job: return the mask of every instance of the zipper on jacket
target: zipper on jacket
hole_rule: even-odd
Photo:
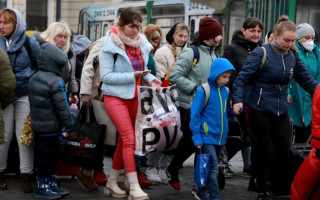
[[[259,106],[262,95],[263,90],[264,89],[260,88],[259,97],[257,102],[257,106]]]
[[[278,106],[278,112],[277,110],[278,117],[280,114],[280,100],[282,91],[281,90],[281,82],[279,85],[279,93],[278,100],[278,104],[277,108]],[[284,59],[282,54],[281,58],[282,56],[283,69],[283,73],[282,82],[284,80],[285,74],[285,68],[286,70]]]
[[[219,86],[218,88],[218,92],[220,100],[221,115],[221,133],[219,141],[219,145],[221,145],[221,142],[223,134],[223,127],[224,129],[223,124],[223,103],[220,90],[221,87]]]
[[[305,103],[304,105],[305,100],[305,96],[306,94],[305,90],[303,90],[303,94],[302,105],[302,122],[304,127],[305,123],[305,116],[304,107]],[[310,70],[309,66],[310,67],[308,60],[307,56],[308,58],[308,52],[306,52],[306,57],[305,55],[308,66],[307,68],[309,73],[310,73],[309,70]]]

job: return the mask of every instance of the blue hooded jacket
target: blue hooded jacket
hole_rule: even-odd
[[[231,70],[235,73],[235,69],[231,63],[227,59],[223,58],[216,58],[211,65],[210,74],[208,78],[208,82],[210,87],[210,96],[206,107],[203,109],[205,101],[205,94],[203,88],[201,87],[196,91],[191,107],[191,120],[189,126],[193,134],[192,138],[195,146],[206,144],[225,145],[228,133],[228,121],[227,114],[228,92],[226,86],[220,86],[215,82],[218,76],[227,71]]]
[[[15,98],[23,96],[28,94],[28,84],[30,77],[35,73],[34,68],[26,50],[24,46],[25,41],[27,38],[25,31],[26,27],[26,24],[19,11],[14,9],[10,9],[15,13],[17,19],[17,23],[14,31],[9,40],[1,35],[0,38],[0,48],[4,50],[7,54],[9,58],[11,67],[14,73],[16,80]],[[38,59],[38,54],[40,46],[34,37],[30,37],[30,43],[31,55],[36,62]],[[8,46],[5,44],[8,43]]]

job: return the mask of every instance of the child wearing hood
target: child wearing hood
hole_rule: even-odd
[[[235,71],[235,69],[231,63],[225,58],[217,58],[212,63],[208,79],[208,83],[210,87],[210,95],[206,107],[205,104],[205,93],[203,87],[199,87],[195,94],[191,107],[191,120],[189,126],[193,134],[192,138],[195,146],[204,154],[210,154],[213,161],[210,167],[209,178],[208,177],[207,187],[201,188],[197,188],[196,193],[201,200],[212,199],[220,199],[218,183],[217,176],[218,178],[218,160],[222,147],[226,142],[228,134],[228,124],[227,111],[228,90],[225,85],[228,83]],[[209,197],[207,195],[206,188],[210,188]]]
[[[35,195],[35,198],[56,199],[60,199],[61,197],[69,194],[68,190],[57,185],[56,174],[61,149],[59,137],[62,133],[63,127],[65,132],[69,132],[73,130],[74,122],[69,105],[63,79],[60,76],[62,69],[68,61],[67,54],[53,44],[46,43],[41,46],[38,59],[38,72],[31,77],[29,83],[29,95],[30,105],[31,125],[34,135],[35,164],[37,171]]]

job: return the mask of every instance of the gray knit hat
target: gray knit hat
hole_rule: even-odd
[[[88,48],[90,47],[91,43],[91,42],[86,36],[82,35],[76,35],[73,41],[72,46],[73,49],[76,55],[80,54],[82,52]]]
[[[299,24],[297,28],[297,34],[298,34],[296,38],[298,40],[306,36],[311,36],[309,35],[315,36],[315,32],[313,27],[310,24],[306,23],[301,23],[303,24]]]

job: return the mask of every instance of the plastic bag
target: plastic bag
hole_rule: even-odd
[[[30,114],[25,118],[24,125],[24,126],[20,134],[19,142],[22,144],[26,145],[27,146],[32,146],[34,142],[34,136],[31,126],[31,118]]]
[[[201,188],[206,186],[209,175],[210,168],[211,164],[211,160],[212,158],[210,154],[202,154],[200,149],[196,159],[196,164],[194,170],[194,182],[197,188]]]
[[[136,142],[135,155],[144,155],[149,152],[164,152],[174,150],[176,149],[179,143],[182,136],[182,133],[180,129],[181,125],[179,108],[178,101],[178,95],[177,90],[175,86],[166,87],[162,87],[159,93],[155,88],[144,86],[138,86],[138,97],[139,103],[137,116],[135,126],[135,136]]]

